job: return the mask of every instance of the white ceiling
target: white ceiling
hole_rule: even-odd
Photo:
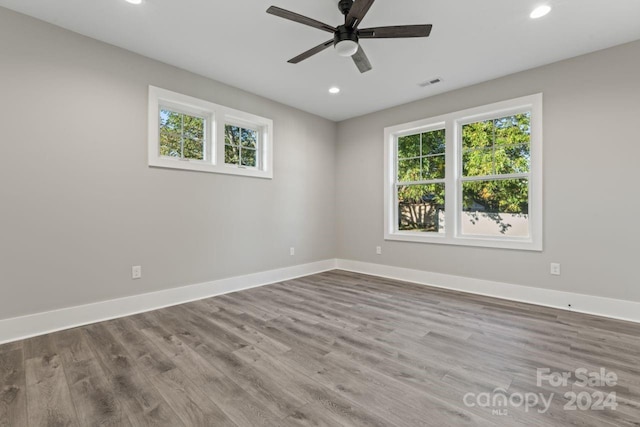
[[[336,0],[147,0],[140,6],[134,6],[119,0],[0,0],[0,5],[88,36],[220,81],[333,120],[341,120],[615,45],[640,39],[640,0],[376,0],[360,27],[431,23],[434,27],[430,38],[410,39],[361,40],[374,69],[366,74],[360,74],[350,58],[339,57],[331,48],[297,65],[287,64],[287,60],[331,38],[331,34],[266,14],[266,9],[272,4],[333,25],[342,23]],[[548,16],[532,21],[528,16],[532,9],[543,2],[554,7]],[[424,89],[416,84],[436,77],[442,78],[442,83]],[[328,88],[335,84],[343,90],[339,95],[329,95]]]

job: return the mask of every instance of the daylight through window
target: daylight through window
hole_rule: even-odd
[[[542,250],[542,116],[541,95],[534,95],[385,129],[385,239],[395,240],[536,250]]]
[[[149,120],[148,162],[149,166],[229,174],[263,178],[272,178],[273,122],[269,119],[215,104],[189,96],[150,86],[149,91]]]

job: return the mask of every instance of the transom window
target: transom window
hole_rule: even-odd
[[[273,122],[268,119],[181,94],[150,86],[149,91],[149,132],[149,166],[239,175],[264,178],[272,178],[272,146]]]
[[[534,250],[542,249],[542,96],[539,94],[449,114],[385,129],[385,222],[385,239]]]
[[[205,137],[206,133],[205,128],[206,118],[186,114],[175,111],[168,108],[160,108],[160,156],[171,157],[182,159],[204,160],[206,142]]]
[[[226,124],[225,127],[225,164],[236,165],[243,167],[257,167],[259,142],[259,134],[258,130],[244,127]]]

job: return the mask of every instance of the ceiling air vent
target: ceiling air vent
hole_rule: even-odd
[[[418,86],[422,87],[426,87],[432,85],[437,84],[441,82],[441,80],[440,78],[436,78],[434,79],[428,80],[424,82],[418,83]]]

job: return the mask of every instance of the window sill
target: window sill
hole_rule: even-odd
[[[419,243],[479,247],[532,251],[542,251],[542,242],[537,242],[530,239],[508,238],[494,238],[482,236],[476,237],[469,236],[459,237],[449,237],[442,234],[434,233],[424,234],[408,232],[396,232],[394,233],[386,233],[384,239],[390,241],[399,241]]]
[[[149,159],[149,167],[176,169],[191,171],[233,175],[237,175],[257,178],[272,179],[272,172],[253,168],[243,168],[235,166],[225,165],[217,165],[209,163],[205,161],[191,160],[182,160],[166,158],[157,158],[153,159]]]

